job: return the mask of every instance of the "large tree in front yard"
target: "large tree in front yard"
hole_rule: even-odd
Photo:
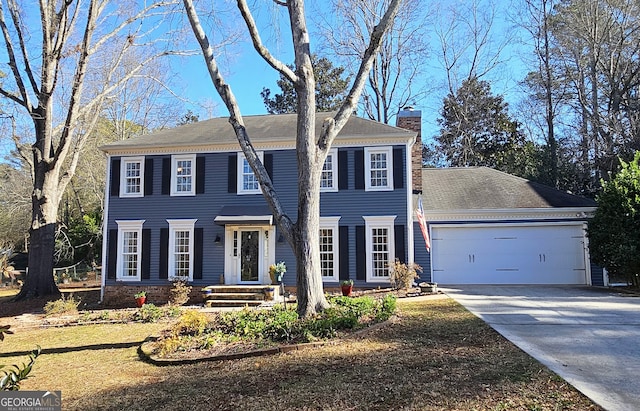
[[[53,277],[54,245],[59,206],[64,192],[74,175],[83,146],[96,126],[104,101],[113,97],[118,88],[130,78],[144,74],[145,67],[159,55],[166,54],[163,50],[157,52],[152,40],[147,37],[153,30],[140,24],[142,18],[151,15],[170,2],[151,1],[144,6],[126,7],[109,0],[57,0],[34,2],[22,2],[15,0],[0,0],[0,13],[1,45],[8,72],[0,84],[0,94],[11,107],[11,113],[30,127],[23,140],[15,133],[13,137],[20,156],[30,168],[32,180],[28,275],[18,298],[59,294]],[[136,64],[122,67],[134,50],[141,53]]]
[[[597,196],[598,208],[593,218],[589,223],[588,232],[591,257],[595,263],[599,264],[606,268],[612,275],[625,278],[633,287],[640,287],[640,152],[636,152],[634,160],[628,163],[621,161],[621,170],[609,181],[603,181],[603,188],[601,193]]]
[[[208,38],[200,22],[192,0],[183,0],[193,31],[201,47],[210,76],[230,115],[229,120],[234,129],[240,145],[260,184],[263,193],[275,217],[276,222],[292,248],[296,257],[298,313],[302,316],[308,316],[326,308],[328,304],[324,296],[320,268],[319,230],[320,178],[324,162],[333,141],[354,111],[366,82],[369,71],[378,52],[386,31],[397,13],[401,0],[393,0],[379,22],[370,33],[369,46],[362,56],[361,64],[344,102],[333,117],[324,118],[320,136],[315,135],[316,113],[315,80],[309,34],[307,27],[303,0],[273,0],[274,4],[287,8],[295,59],[292,69],[278,60],[263,44],[251,12],[245,0],[237,0],[238,7],[247,26],[255,49],[264,60],[292,84],[296,93],[297,132],[296,139],[298,178],[298,215],[296,223],[285,213],[271,180],[252,145],[234,94],[221,75]]]

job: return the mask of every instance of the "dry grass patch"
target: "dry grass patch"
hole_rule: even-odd
[[[136,347],[124,344],[141,340],[165,326],[161,324],[104,325],[42,330],[24,330],[6,340],[0,347],[3,352],[30,349],[35,342],[46,347],[72,348],[69,352],[45,353],[39,358],[31,378],[23,383],[23,389],[62,390],[64,410],[175,410],[203,409],[241,410],[507,410],[601,410],[589,400],[450,299],[398,300],[401,318],[363,336],[345,340],[339,344],[285,354],[230,361],[168,367],[156,367],[142,362],[137,358]],[[107,345],[100,348],[90,348],[99,344]]]

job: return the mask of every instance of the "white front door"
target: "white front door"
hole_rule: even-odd
[[[269,226],[227,226],[225,238],[225,284],[270,284],[270,279],[268,273],[268,267],[275,262],[274,250],[273,227]]]

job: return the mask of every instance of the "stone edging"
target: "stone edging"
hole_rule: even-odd
[[[137,352],[141,360],[157,366],[186,365],[204,362],[234,360],[245,358],[284,353],[329,345],[335,345],[347,339],[358,338],[369,332],[376,331],[388,324],[396,322],[397,315],[393,315],[389,320],[378,323],[371,326],[355,332],[342,339],[338,339],[316,342],[287,345],[271,348],[258,350],[254,350],[241,353],[219,355],[199,358],[179,359],[166,359],[158,358],[151,353],[150,344],[158,340],[158,336],[149,336],[145,340],[138,348]]]

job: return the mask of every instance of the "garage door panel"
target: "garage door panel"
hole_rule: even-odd
[[[434,281],[444,284],[586,284],[586,273],[582,225],[510,226],[459,226],[433,227],[432,269]]]

